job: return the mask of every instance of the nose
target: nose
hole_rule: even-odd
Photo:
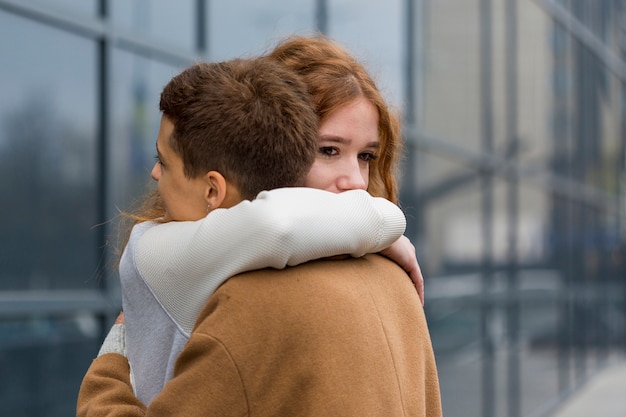
[[[356,160],[346,164],[344,172],[337,178],[337,186],[340,191],[345,191],[358,189],[366,190],[367,186],[367,174],[366,170],[362,170],[358,160]]]
[[[151,176],[153,180],[158,181],[160,177],[161,170],[160,165],[158,162],[156,162],[151,172]]]

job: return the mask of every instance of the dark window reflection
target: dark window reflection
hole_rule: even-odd
[[[95,203],[95,86],[94,47],[92,42],[12,16],[0,13],[0,26],[13,36],[0,38],[0,55],[4,58],[0,74],[0,90],[4,93],[0,107],[0,191],[3,201],[0,218],[0,290],[33,289],[84,288],[86,282],[93,278],[97,267],[97,257]],[[15,48],[14,39],[20,39],[20,48]]]
[[[75,416],[76,397],[82,378],[98,349],[101,339],[96,337],[96,322],[85,317],[61,317],[42,319],[0,320],[0,368],[4,377],[0,377],[0,416],[36,417],[41,416],[54,417]]]

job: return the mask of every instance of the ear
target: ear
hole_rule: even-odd
[[[227,190],[228,184],[223,175],[216,171],[209,171],[204,175],[205,189],[205,199],[211,210],[222,206],[227,195]]]

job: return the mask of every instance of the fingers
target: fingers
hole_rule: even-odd
[[[419,284],[416,286],[420,300],[422,304],[423,307],[425,303],[424,288],[424,282],[422,276],[420,272],[420,277]]]
[[[124,324],[124,313],[122,310],[116,319],[115,322],[115,324]]]
[[[418,295],[423,307],[425,302],[424,293],[424,280],[419,267],[418,268],[411,270],[410,277],[418,293]]]

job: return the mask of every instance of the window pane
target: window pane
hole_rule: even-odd
[[[220,2],[211,2],[208,12],[209,18],[209,55],[212,60],[223,60],[239,56],[263,53],[274,46],[275,42],[285,36],[295,33],[303,33],[310,34],[314,27],[315,4],[313,0],[271,1],[251,2],[247,0],[233,0]]]
[[[0,12],[0,25],[11,37],[0,37],[0,55],[4,58],[0,70],[0,89],[4,98],[0,102],[0,191],[4,202],[0,219],[0,234],[3,238],[0,244],[0,289],[50,289],[82,287],[96,273],[98,252],[96,239],[95,140],[95,87],[94,46],[92,42]],[[20,47],[15,48],[15,39],[19,39]]]
[[[330,0],[328,4],[328,13],[329,17],[328,28],[329,35],[347,46],[364,64],[377,83],[385,98],[398,107],[404,98],[402,93],[403,81],[403,60],[405,46],[404,11],[404,1],[396,0],[382,2],[374,0]]]
[[[111,5],[111,15],[115,25],[143,37],[149,37],[163,43],[164,48],[170,46],[175,49],[189,51],[193,50],[194,46],[195,14],[195,0],[178,0],[174,2],[167,0],[112,0]]]
[[[479,44],[480,38],[479,9],[477,0],[459,2],[448,0],[430,2],[425,20],[425,63],[424,95],[423,100],[425,104],[421,128],[443,138],[455,138],[465,146],[478,149],[481,145],[480,65]]]

